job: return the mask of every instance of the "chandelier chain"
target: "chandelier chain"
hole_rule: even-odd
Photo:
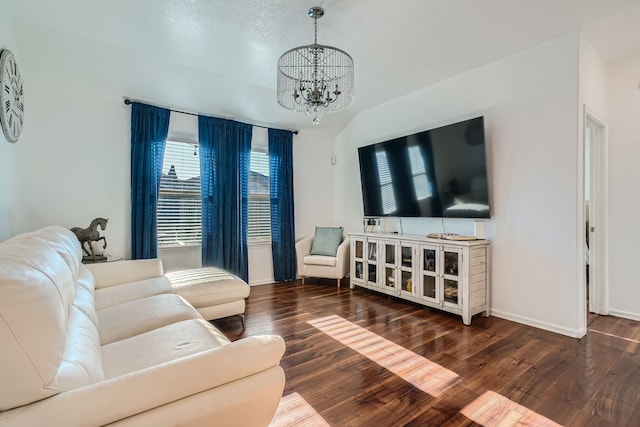
[[[314,16],[314,44],[317,44],[317,16]]]

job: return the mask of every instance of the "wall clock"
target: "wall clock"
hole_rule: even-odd
[[[14,143],[18,141],[22,130],[24,118],[24,104],[23,81],[17,63],[13,54],[10,50],[4,49],[0,55],[0,119],[3,131],[6,138],[9,142]]]

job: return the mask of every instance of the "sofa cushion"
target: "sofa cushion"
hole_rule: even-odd
[[[314,237],[310,254],[313,255],[336,256],[338,247],[342,241],[343,233],[342,227],[316,227]]]
[[[102,347],[104,372],[107,379],[116,377],[140,370],[163,364],[179,358],[222,346],[231,342],[225,336],[205,320],[199,319],[178,322],[133,337],[108,344]],[[220,368],[212,366],[212,369]]]
[[[190,305],[180,296],[173,294],[163,294],[132,301],[115,306],[99,310],[97,314],[99,319],[101,344],[104,345],[133,336],[180,321],[201,318],[197,310]]]
[[[95,279],[96,285],[96,290],[108,287],[131,283],[159,277],[163,276],[163,269],[162,260],[157,259],[147,259],[125,260],[110,262],[95,263],[87,264],[86,268],[91,272]]]
[[[157,295],[169,293],[175,293],[169,280],[164,276],[157,277],[119,285],[97,289],[95,292],[96,305],[96,309],[99,310],[125,303],[131,301]]]
[[[334,255],[333,257],[329,256],[312,255],[308,255],[303,258],[303,263],[306,265],[311,265],[328,266],[335,267],[337,259]]]

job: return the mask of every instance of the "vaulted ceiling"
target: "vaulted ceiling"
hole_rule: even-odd
[[[275,100],[277,59],[287,49],[313,42],[313,21],[307,17],[307,9],[318,5],[325,8],[325,16],[318,21],[318,42],[346,50],[354,58],[356,78],[356,100],[349,110],[325,116],[319,126],[330,136],[335,135],[359,112],[439,81],[564,34],[582,30],[607,62],[613,62],[640,53],[640,0],[379,0],[113,0],[98,2],[82,0],[9,0],[22,51],[28,56],[38,56],[48,64],[43,73],[69,72],[64,67],[72,67],[77,73],[78,84],[104,84],[126,96],[182,109],[293,129],[312,128],[309,117],[282,109]],[[42,65],[32,59],[29,63]]]

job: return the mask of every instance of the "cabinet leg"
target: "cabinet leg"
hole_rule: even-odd
[[[463,314],[463,321],[464,325],[469,326],[471,323],[471,316],[467,314]]]
[[[488,309],[484,311],[483,310],[482,315],[484,317],[490,317],[490,314]]]

